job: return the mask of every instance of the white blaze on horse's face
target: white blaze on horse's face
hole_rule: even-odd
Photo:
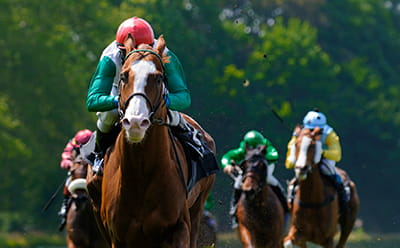
[[[304,180],[307,176],[307,171],[304,170],[305,167],[307,162],[307,155],[308,149],[310,145],[312,140],[310,137],[304,136],[302,139],[300,147],[299,152],[298,158],[295,165],[295,171],[296,177],[300,180]]]
[[[125,114],[122,120],[122,125],[126,132],[126,135],[129,141],[133,143],[138,143],[144,138],[146,131],[150,125],[149,115],[151,111],[148,106],[146,100],[143,96],[137,95],[130,100],[125,111]],[[133,89],[131,94],[136,93],[141,93],[146,95],[145,90],[147,83],[147,79],[149,74],[156,72],[156,67],[154,63],[150,61],[141,60],[133,62],[131,66],[131,70],[135,72],[134,85]]]

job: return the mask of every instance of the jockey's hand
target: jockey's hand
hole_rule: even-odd
[[[68,159],[63,159],[60,164],[60,167],[63,169],[68,170],[72,165],[72,161]]]
[[[233,173],[235,170],[234,166],[230,165],[228,165],[223,169],[224,173],[229,174],[233,174]]]

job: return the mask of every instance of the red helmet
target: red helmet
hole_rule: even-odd
[[[74,139],[77,144],[77,145],[81,145],[86,144],[89,140],[92,134],[92,131],[88,130],[89,129],[85,129],[78,132],[77,133],[74,138]]]
[[[135,44],[137,45],[142,44],[150,44],[154,43],[154,33],[149,23],[143,19],[136,17],[132,17],[122,22],[119,27],[116,34],[116,40],[120,48],[124,48],[123,45],[125,41],[128,36],[128,34],[131,34],[135,40]]]

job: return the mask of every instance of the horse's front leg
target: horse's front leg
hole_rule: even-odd
[[[299,234],[297,231],[296,227],[292,226],[290,229],[289,234],[284,238],[283,245],[284,248],[293,248],[296,246],[303,248],[307,248],[307,245],[305,240],[300,237],[299,238]]]
[[[238,227],[240,239],[244,248],[254,248],[255,246],[255,242],[252,237],[250,230],[243,225],[241,224],[240,223]]]
[[[181,221],[177,223],[173,231],[171,239],[171,243],[167,244],[161,247],[166,248],[188,248],[190,244],[190,225],[188,221],[182,220]]]

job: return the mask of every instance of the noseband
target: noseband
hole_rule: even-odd
[[[165,85],[167,80],[166,81],[165,69],[160,55],[153,51],[148,49],[138,49],[130,52],[125,56],[124,62],[126,61],[128,57],[134,53],[141,52],[147,52],[156,56],[160,61],[162,68],[162,74],[163,74],[162,78],[164,86],[164,90],[157,104],[154,106],[147,95],[144,93],[135,93],[131,94],[123,104],[123,108],[119,107],[118,111],[120,116],[121,120],[125,114],[125,111],[131,99],[136,96],[140,96],[144,98],[146,102],[150,107],[150,113],[148,117],[152,124],[153,123],[162,125],[166,122],[160,119],[155,119],[154,116],[162,104],[163,102],[164,97],[168,92],[168,91]],[[122,94],[119,92],[119,97]],[[120,91],[120,87],[119,86],[119,90]],[[164,104],[165,106],[165,102],[164,100]],[[144,54],[143,57],[145,57]]]

